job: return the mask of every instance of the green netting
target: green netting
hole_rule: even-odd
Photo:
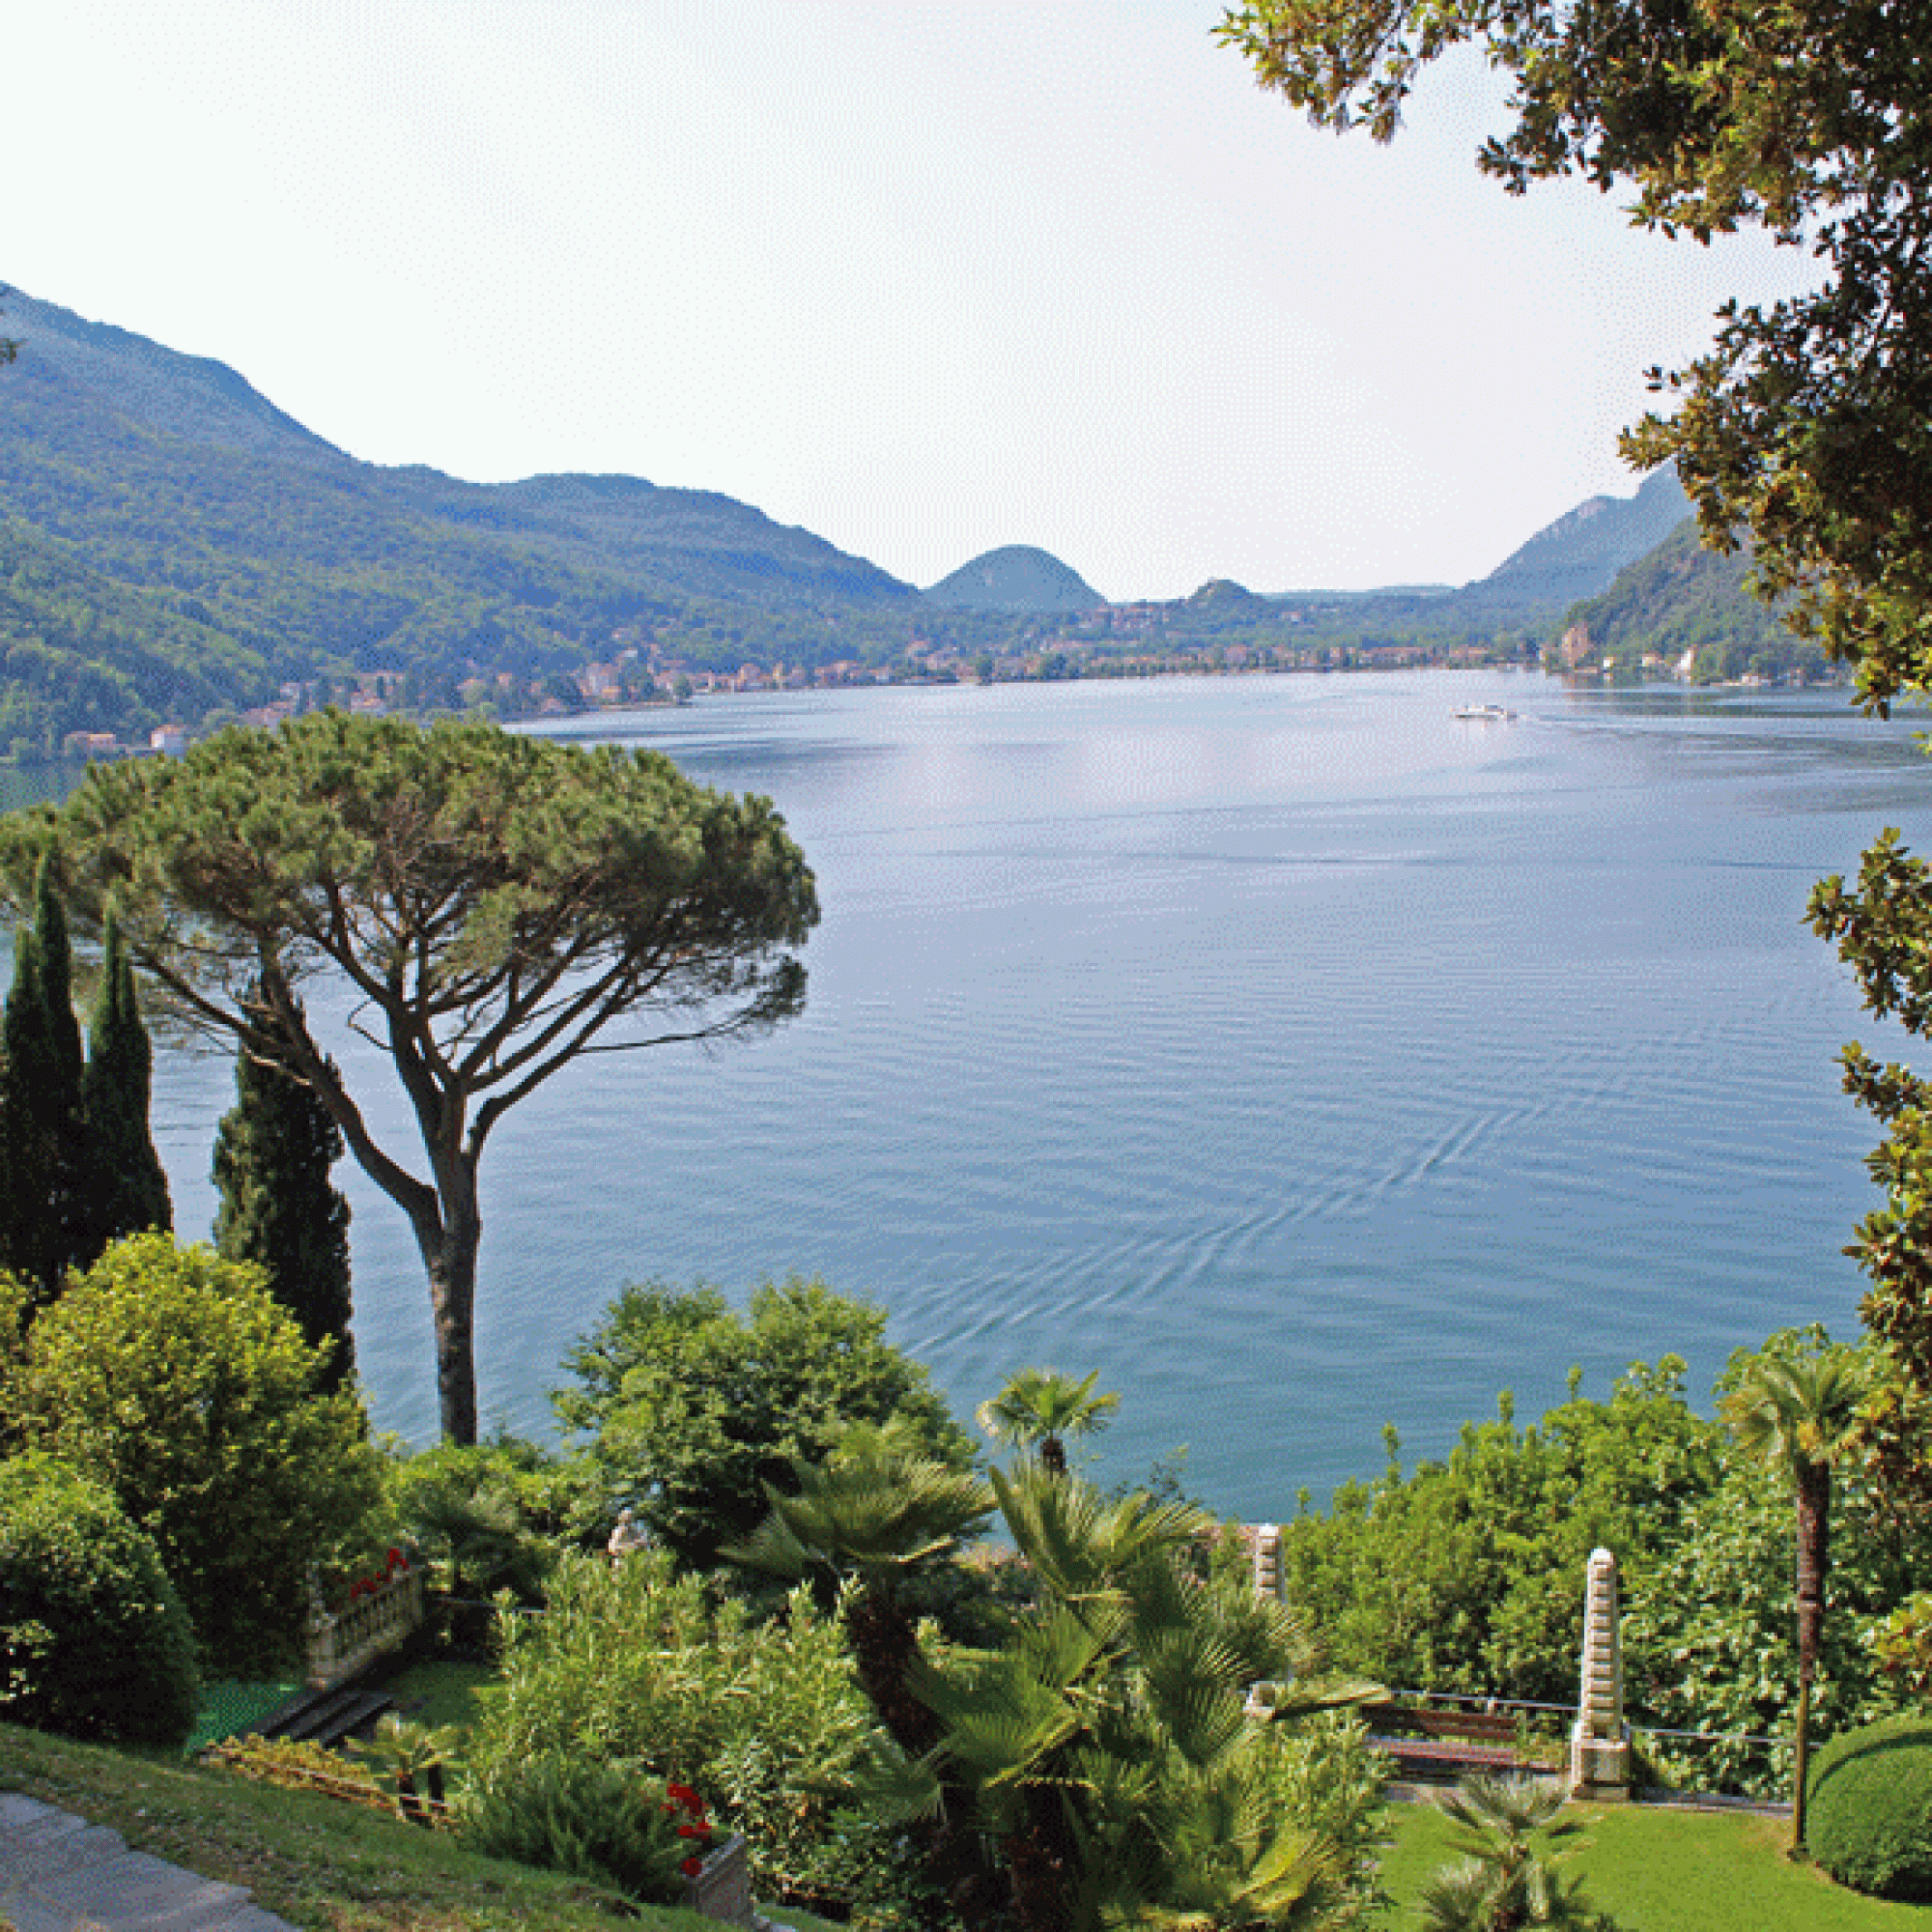
[[[208,1744],[230,1736],[244,1735],[301,1690],[300,1680],[250,1682],[224,1681],[204,1687],[193,1731],[184,1747],[184,1755],[191,1755]]]

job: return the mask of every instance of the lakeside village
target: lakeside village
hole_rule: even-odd
[[[1665,681],[1710,686],[1714,681],[1689,648],[1674,660],[1647,651],[1638,668],[1597,652],[1587,623],[1574,624],[1548,648],[1516,635],[1486,640],[1439,639],[1297,647],[1236,642],[1165,642],[1159,648],[1122,649],[1117,639],[1157,631],[1162,606],[1114,606],[1086,622],[1105,626],[1099,638],[1089,629],[1033,639],[1020,651],[969,653],[951,643],[914,638],[902,656],[883,664],[845,658],[817,666],[743,663],[734,670],[704,667],[633,627],[614,632],[615,656],[546,678],[525,679],[509,671],[471,675],[454,688],[465,709],[505,720],[575,716],[590,710],[687,703],[696,696],[895,685],[1070,681],[1075,679],[1536,666],[1567,678]],[[419,714],[411,672],[392,667],[283,683],[273,700],[239,712],[213,714],[194,728],[173,722],[155,726],[144,742],[123,740],[111,731],[72,731],[61,743],[66,756],[94,760],[184,753],[189,743],[230,723],[270,729],[289,717],[333,704],[355,715]],[[1799,664],[1775,672],[1748,670],[1726,684],[1750,688],[1844,682],[1842,675]]]

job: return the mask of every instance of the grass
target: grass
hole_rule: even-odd
[[[1839,1888],[1814,1867],[1788,1860],[1789,1820],[1746,1813],[1683,1811],[1641,1805],[1581,1807],[1573,1814],[1587,1822],[1588,1835],[1574,1863],[1596,1909],[1612,1915],[1622,1932],[1932,1932],[1932,1908],[1877,1901]],[[1424,1879],[1451,1859],[1448,1823],[1433,1805],[1392,1805],[1393,1842],[1383,1859],[1383,1886],[1402,1907],[1393,1918],[1398,1932],[1414,1922],[1406,1909]]]
[[[612,1896],[578,1882],[466,1852],[452,1838],[322,1797],[272,1787],[160,1753],[136,1753],[80,1744],[0,1723],[0,1789],[20,1792],[119,1831],[128,1844],[213,1879],[249,1887],[257,1903],[311,1932],[522,1932],[532,1925],[558,1932],[619,1932],[620,1927],[642,1927],[644,1932],[717,1932],[716,1922],[671,1908],[639,1908],[616,1917]],[[786,1910],[779,1917],[812,1932],[816,1926]]]
[[[385,1679],[381,1688],[395,1699],[401,1717],[435,1729],[450,1725],[469,1727],[479,1716],[476,1693],[497,1678],[494,1667],[474,1662],[428,1661],[410,1663]]]
[[[613,1900],[587,1885],[464,1852],[451,1838],[317,1796],[267,1786],[172,1757],[90,1747],[0,1723],[0,1790],[17,1790],[116,1829],[130,1844],[207,1876],[249,1887],[258,1902],[310,1932],[506,1932],[533,1925],[564,1932],[615,1932],[625,1924],[652,1932],[717,1932],[713,1922],[666,1907],[616,1917]],[[1789,1823],[1779,1817],[1630,1806],[1586,1808],[1588,1838],[1576,1862],[1596,1907],[1612,1915],[1623,1932],[1932,1932],[1932,1909],[1865,1899],[1783,1856]],[[1383,1859],[1383,1884],[1397,1903],[1389,1932],[1406,1932],[1416,1889],[1451,1856],[1447,1821],[1430,1805],[1391,1806],[1392,1842]],[[425,1722],[463,1722],[467,1702],[491,1673],[477,1666],[433,1662],[400,1672],[392,1687]],[[803,1932],[840,1932],[787,1909],[778,1916]]]

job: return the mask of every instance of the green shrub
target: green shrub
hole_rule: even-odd
[[[695,1869],[711,1836],[698,1805],[679,1800],[680,1791],[634,1760],[595,1761],[579,1755],[549,1754],[497,1765],[472,1778],[458,1801],[459,1831],[480,1852],[606,1885],[641,1903],[681,1900],[688,1868]]]
[[[468,1446],[441,1442],[422,1452],[397,1457],[384,1468],[391,1542],[407,1537],[429,1558],[436,1582],[454,1597],[483,1600],[505,1588],[523,1605],[542,1604],[546,1577],[561,1547],[602,1548],[615,1512],[587,1459],[558,1460],[537,1444],[501,1434],[494,1439]]]
[[[1809,1775],[1806,1843],[1815,1861],[1842,1884],[1871,1895],[1901,1900],[1932,1901],[1932,1718],[1907,1715],[1848,1732],[1832,1741],[1816,1756]]]
[[[564,1556],[551,1579],[549,1614],[500,1618],[501,1677],[470,1737],[470,1777],[485,1783],[527,1760],[567,1756],[587,1761],[629,1759],[697,1788],[724,1831],[745,1832],[756,1881],[763,1891],[838,1898],[848,1882],[843,1857],[832,1843],[832,1811],[874,1719],[855,1680],[838,1625],[815,1609],[806,1589],[794,1591],[778,1619],[754,1625],[740,1602],[712,1608],[699,1578],[672,1577],[668,1553],[629,1557],[614,1568],[602,1559]]]
[[[179,1249],[168,1236],[146,1233],[115,1242],[28,1329],[22,1380],[27,1440],[110,1489],[129,1518],[152,1536],[189,1612],[210,1668],[237,1676],[270,1674],[299,1648],[307,1615],[306,1576],[381,1498],[381,1471],[362,1410],[353,1396],[315,1393],[319,1358],[293,1317],[270,1298],[254,1264],[223,1262],[205,1246]]]
[[[837,1293],[821,1281],[794,1277],[757,1287],[742,1314],[713,1286],[678,1290],[660,1283],[629,1286],[565,1359],[576,1385],[553,1397],[564,1428],[585,1437],[589,1460],[607,1495],[632,1506],[639,1520],[692,1572],[715,1572],[721,1547],[751,1537],[770,1507],[765,1485],[795,1489],[794,1462],[819,1463],[850,1425],[896,1422],[919,1453],[961,1469],[973,1464],[978,1447],[952,1420],[924,1369],[885,1339],[885,1311]]]
[[[0,1462],[0,1718],[82,1739],[177,1746],[192,1729],[199,1690],[192,1626],[151,1540],[126,1517],[110,1495],[69,1469],[40,1456]]]

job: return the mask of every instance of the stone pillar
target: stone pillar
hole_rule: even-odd
[[[1614,1802],[1631,1796],[1631,1748],[1629,1725],[1624,1721],[1615,1557],[1608,1549],[1599,1547],[1588,1561],[1578,1719],[1572,1733],[1571,1794],[1578,1798]]]
[[[1281,1570],[1280,1565],[1281,1536],[1278,1524],[1270,1522],[1244,1526],[1250,1547],[1254,1594],[1258,1601],[1279,1601],[1281,1597]]]

